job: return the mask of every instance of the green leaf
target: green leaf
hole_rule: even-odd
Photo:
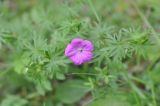
[[[64,80],[65,78],[64,74],[60,73],[57,72],[56,74],[56,78],[59,80]]]
[[[36,87],[37,91],[40,95],[46,95],[44,94],[48,91],[51,91],[52,89],[51,83],[47,80],[43,79],[45,80],[43,80],[39,83],[38,83]]]
[[[27,106],[25,105],[29,102],[27,100],[23,99],[22,98],[18,96],[9,95],[2,101],[1,106]]]
[[[78,101],[83,97],[84,97],[86,93],[90,91],[90,88],[89,88],[85,86],[83,81],[79,80],[69,80],[60,85],[56,88],[56,95],[57,99],[63,102],[64,103],[65,103],[69,104],[74,103]]]
[[[99,98],[99,99],[94,101],[88,105],[86,106],[134,106],[132,105],[131,105],[129,101],[127,100],[127,96],[121,95],[115,95],[111,94],[113,95],[107,95],[103,98]]]

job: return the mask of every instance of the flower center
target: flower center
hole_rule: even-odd
[[[78,48],[78,51],[81,52],[83,51],[83,48]]]

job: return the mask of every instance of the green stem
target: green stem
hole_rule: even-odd
[[[154,89],[154,85],[152,83],[151,87],[152,97],[154,106],[157,106],[156,97]]]
[[[153,35],[157,41],[157,43],[159,43],[160,45],[160,38],[158,37],[156,32],[150,23],[142,12],[141,12],[136,3],[135,0],[130,0],[130,1],[136,10],[138,14],[139,14],[141,18],[149,29],[151,29],[151,30],[153,34]]]
[[[97,76],[97,74],[89,73],[71,73],[67,75],[88,75]]]
[[[92,2],[90,1],[92,0],[87,0],[95,16],[98,22],[100,22],[100,18],[97,13],[94,7]]]
[[[142,91],[141,93],[141,91],[132,81],[130,77],[130,75],[129,77],[127,73],[123,73],[123,75],[122,73],[123,77],[127,82],[133,91],[142,99],[146,99],[146,97]]]
[[[147,68],[147,72],[148,71],[154,70],[153,69],[160,60],[160,56],[158,56],[158,57],[154,59],[152,63],[151,62]]]

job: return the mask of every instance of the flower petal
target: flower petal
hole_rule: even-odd
[[[76,38],[72,40],[71,43],[72,46],[77,48],[82,46],[83,41],[84,40],[80,38]]]
[[[81,53],[77,53],[77,54],[70,57],[71,61],[74,61],[72,62],[76,65],[81,65],[82,64],[84,60],[83,61],[82,54]]]
[[[88,51],[84,51],[82,52],[83,54],[83,58],[84,62],[88,62],[92,60],[93,56],[93,53]]]
[[[90,60],[94,57],[93,56],[92,52],[84,51],[81,53],[79,53],[79,52],[69,58],[73,61],[73,63],[76,65],[80,65],[86,62],[92,61]]]
[[[75,55],[76,54],[76,50],[73,48],[71,44],[68,44],[65,50],[65,55],[69,57]]]
[[[84,49],[84,50],[89,51],[93,51],[94,48],[92,42],[87,40],[84,40],[82,44]]]

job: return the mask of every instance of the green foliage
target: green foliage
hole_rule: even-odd
[[[86,86],[84,86],[84,82],[80,80],[68,80],[70,81],[66,81],[65,83],[59,85],[56,89],[56,95],[55,93],[56,98],[63,102],[64,103],[70,104],[74,103],[78,101],[84,97],[86,93],[90,91],[90,88]]]
[[[130,102],[127,97],[130,95],[118,94],[113,94],[115,93],[109,95],[108,93],[107,96],[104,97],[97,100],[96,100],[88,105],[89,106],[134,106],[134,104],[131,104],[131,100]]]
[[[27,101],[26,100],[21,98],[22,97],[11,95],[9,95],[2,101],[1,106],[24,106],[29,102]]]
[[[159,12],[160,8],[159,0],[127,0],[125,1],[119,0],[114,1],[112,0],[40,0],[1,0],[0,3],[0,101],[2,106],[87,106],[159,106],[160,104],[159,86],[160,52],[160,37]],[[94,45],[94,59],[90,62],[76,67],[68,58],[64,56],[64,51],[66,46],[72,39],[78,37],[92,41]]]

